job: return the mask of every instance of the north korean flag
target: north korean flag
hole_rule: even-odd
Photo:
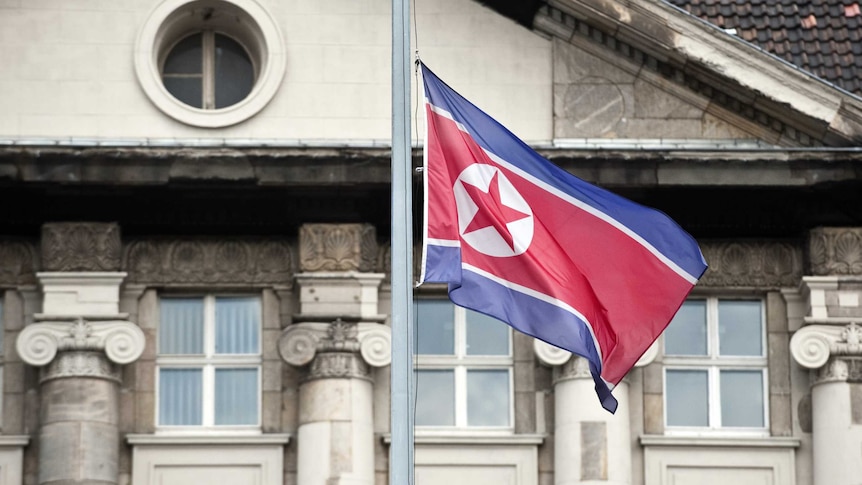
[[[495,317],[522,332],[588,359],[599,398],[604,407],[614,413],[618,404],[610,392],[663,331],[707,267],[696,241],[665,214],[637,204],[579,179],[546,160],[485,113],[459,95],[422,64],[426,101],[424,241],[421,282],[448,282],[450,299],[456,304]]]

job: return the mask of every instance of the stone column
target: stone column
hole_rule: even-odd
[[[300,295],[300,314],[294,317],[295,323],[286,328],[279,341],[280,354],[290,365],[308,368],[299,392],[299,408],[297,481],[303,485],[374,485],[373,390],[370,367],[380,367],[390,364],[390,328],[382,324],[386,317],[377,313],[377,292],[384,275],[372,272],[378,251],[372,227],[364,225],[315,224],[303,226],[300,233],[300,258],[303,272],[295,277]]]
[[[862,440],[862,329],[858,325],[862,317],[862,228],[819,228],[811,231],[809,238],[810,268],[812,275],[803,277],[800,291],[805,310],[801,328],[790,339],[790,351],[796,363],[811,370],[812,451],[815,485],[849,485],[858,483],[862,468],[859,451]]]
[[[118,313],[119,287],[126,273],[103,270],[119,268],[119,232],[114,224],[48,224],[43,229],[43,266],[51,272],[37,273],[43,292],[43,312],[34,316],[35,322],[25,327],[18,336],[16,348],[23,362],[41,368],[41,414],[39,436],[39,484],[116,484],[118,480],[119,433],[118,428],[118,387],[121,377],[119,366],[137,360],[144,348],[144,335],[138,326],[126,320],[126,315]]]
[[[602,408],[597,399],[587,360],[535,339],[534,350],[541,363],[553,367],[554,389],[554,485],[592,484],[615,485],[628,485],[632,484],[631,441],[628,389],[625,379],[612,391],[619,404],[616,413],[612,415]],[[645,366],[655,358],[658,346],[653,345],[636,365]]]

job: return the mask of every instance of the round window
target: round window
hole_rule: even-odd
[[[164,113],[184,123],[204,127],[223,127],[243,121],[260,111],[272,98],[280,85],[285,66],[282,40],[275,22],[254,0],[166,0],[153,11],[139,35],[136,47],[135,64],[139,82],[150,100]]]
[[[228,36],[212,31],[205,31],[190,35],[181,40],[168,52],[162,70],[162,80],[166,89],[176,98],[189,106],[205,109],[220,109],[234,105],[247,97],[251,92],[255,82],[254,67],[250,56],[243,46]]]

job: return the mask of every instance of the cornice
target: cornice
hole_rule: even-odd
[[[706,96],[714,103],[763,127],[780,133],[782,138],[802,146],[831,145],[851,145],[862,136],[862,123],[858,114],[862,100],[831,85],[743,41],[664,2],[652,0],[634,2],[625,0],[551,0],[536,17],[534,28],[567,41],[576,36],[600,43],[635,63]]]

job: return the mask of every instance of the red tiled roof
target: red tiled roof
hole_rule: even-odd
[[[666,0],[690,13],[730,32],[735,28],[735,35],[821,78],[862,97],[862,12],[862,0]]]

